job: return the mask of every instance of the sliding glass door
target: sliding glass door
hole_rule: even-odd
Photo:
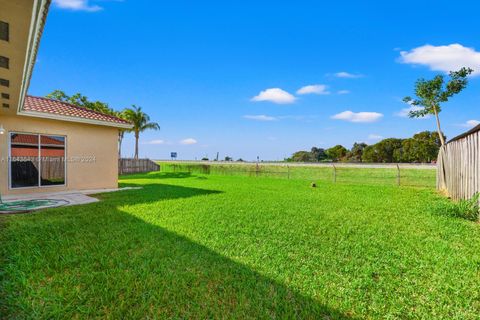
[[[65,137],[60,136],[33,134],[15,133],[10,133],[10,180],[11,188],[17,188],[61,185],[65,185]]]

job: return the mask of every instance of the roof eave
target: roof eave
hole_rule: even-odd
[[[121,129],[132,129],[134,125],[125,123],[119,123],[90,119],[60,115],[56,114],[51,114],[42,112],[28,111],[22,110],[17,114],[19,115],[40,118],[54,120],[73,122],[104,126],[113,127]]]

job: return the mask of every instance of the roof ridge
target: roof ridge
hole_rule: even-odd
[[[68,102],[60,101],[60,100],[43,97],[34,96],[30,95],[25,96],[28,98],[38,99],[60,103],[74,108],[80,110],[89,112],[107,117],[126,123],[130,123],[130,122],[126,120],[116,116],[104,113],[84,107],[79,106],[72,104]]]

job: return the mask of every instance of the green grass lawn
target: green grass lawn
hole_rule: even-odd
[[[332,164],[324,164],[324,166],[295,166],[295,164],[284,163],[275,165],[259,163],[258,167],[253,163],[234,163],[232,164],[223,162],[215,163],[162,162],[157,162],[161,167],[162,172],[176,173],[181,172],[199,174],[228,175],[277,178],[286,179],[296,179],[315,180],[328,182],[347,183],[356,183],[372,185],[386,185],[391,186],[398,185],[398,172],[395,167],[389,168],[362,168],[361,164],[356,167],[344,167],[341,162],[336,164],[335,175]],[[401,166],[400,173],[400,185],[404,186],[435,187],[436,172],[435,167],[426,169],[407,169]]]
[[[122,185],[144,186],[143,189],[100,195],[103,201],[89,205],[52,209],[33,214],[0,217],[0,314],[5,318],[66,318],[113,318],[118,319],[159,318],[286,319],[290,318],[323,319],[366,318],[389,319],[477,319],[480,312],[480,228],[478,224],[450,216],[447,209],[453,206],[431,188],[420,188],[321,182],[315,189],[305,180],[209,175],[191,175],[187,173],[154,173],[123,177]]]

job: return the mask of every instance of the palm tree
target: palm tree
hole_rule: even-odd
[[[159,130],[160,128],[159,124],[155,122],[150,122],[150,118],[147,114],[143,112],[141,108],[134,105],[130,108],[126,108],[124,112],[125,118],[129,120],[133,125],[132,132],[134,132],[135,138],[135,154],[134,158],[138,160],[138,145],[140,132],[142,132],[148,129]]]

